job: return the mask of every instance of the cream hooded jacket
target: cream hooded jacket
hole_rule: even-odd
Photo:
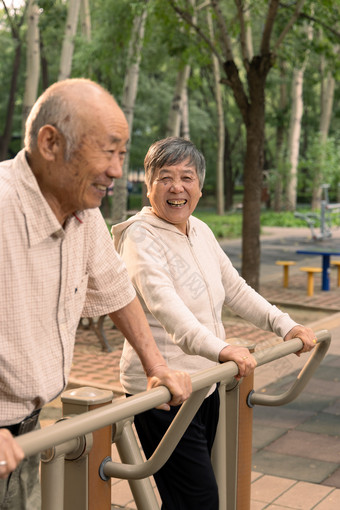
[[[112,232],[116,248],[124,260],[158,346],[170,368],[193,373],[217,365],[220,351],[226,346],[226,332],[222,322],[222,307],[225,303],[232,311],[260,328],[273,331],[279,336],[284,337],[296,324],[289,316],[270,304],[250,287],[246,283],[240,276],[206,224],[191,215],[188,221],[188,235],[183,234],[173,225],[157,217],[148,206],[127,221],[113,227]],[[129,343],[125,341],[120,365],[121,371],[121,383],[127,393],[134,394],[146,390],[146,377],[138,357]]]

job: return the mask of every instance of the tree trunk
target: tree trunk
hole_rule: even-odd
[[[25,122],[30,111],[37,98],[40,70],[40,52],[39,29],[38,25],[39,17],[39,10],[38,6],[34,0],[29,0],[27,15],[28,20],[27,39],[27,53],[25,89],[23,103],[22,126],[22,145],[23,145],[25,129]]]
[[[223,105],[220,80],[221,80],[219,64],[216,55],[212,54],[212,58],[214,78],[214,87],[217,111],[218,125],[218,149],[216,175],[217,173],[216,184],[217,215],[223,215],[225,211],[224,198],[224,148],[225,138],[224,115]],[[207,20],[209,28],[209,32],[211,40],[214,40],[214,35],[211,11],[207,10]]]
[[[286,194],[286,209],[292,211],[296,210],[297,198],[297,189],[298,181],[297,177],[298,171],[299,149],[300,143],[301,123],[303,112],[303,85],[304,73],[307,63],[309,55],[309,50],[307,50],[305,54],[303,62],[299,69],[295,69],[293,73],[292,90],[292,102],[291,117],[288,148],[290,168],[287,181]],[[313,26],[308,24],[305,28],[308,40],[311,41],[313,36]]]
[[[186,64],[183,68],[178,71],[175,89],[170,109],[167,123],[167,127],[166,136],[180,136],[180,132],[182,116],[182,112],[183,94],[186,87],[187,83],[190,73],[190,66]]]
[[[247,75],[250,101],[244,101],[244,95],[242,85],[239,79],[238,70],[233,60],[224,64],[225,71],[244,120],[246,128],[246,137],[247,141],[244,168],[244,191],[243,208],[242,245],[242,275],[245,279],[255,290],[259,290],[260,246],[260,219],[263,170],[263,158],[265,123],[265,84],[267,75],[272,65],[270,55],[255,56],[249,64]]]
[[[80,8],[81,30],[82,33],[86,40],[87,42],[91,41],[91,18],[90,13],[89,0],[81,0]]]
[[[284,120],[284,113],[287,108],[288,101],[285,66],[285,62],[281,62],[279,67],[280,69],[280,86],[279,109],[279,116],[276,134],[276,171],[275,176],[273,209],[277,212],[281,211],[283,207],[283,179],[284,157],[283,151],[284,149],[285,134],[286,132]]]
[[[26,15],[26,9],[27,5],[26,3],[21,17],[15,16],[11,18],[10,13],[4,0],[1,1],[8,17],[8,22],[10,27],[13,40],[13,44],[15,48],[12,68],[11,81],[7,104],[7,109],[5,122],[3,131],[0,135],[0,161],[7,159],[8,155],[9,147],[11,141],[13,120],[14,113],[18,79],[20,67],[22,46],[22,41],[20,35],[20,28]]]
[[[289,143],[288,145],[290,170],[287,177],[286,198],[286,209],[293,212],[296,208],[297,198],[297,171],[299,155],[299,150],[301,127],[301,122],[303,111],[303,99],[302,95],[303,89],[304,68],[300,69],[294,69],[293,73],[292,88],[292,100],[291,117],[289,133]]]
[[[224,153],[224,184],[225,206],[225,210],[230,210],[233,205],[233,198],[234,182],[232,168],[231,160],[230,156],[231,152],[230,136],[227,127],[225,127]]]
[[[40,49],[41,63],[40,61],[41,67],[41,79],[42,89],[43,91],[47,89],[49,85],[49,72],[48,63],[47,59],[45,55],[44,43],[41,37],[40,40]]]
[[[182,99],[182,114],[181,131],[181,135],[184,139],[190,140],[190,134],[189,113],[189,106],[188,93],[188,89],[187,85],[186,85],[183,90]]]
[[[11,84],[7,106],[7,111],[5,124],[3,133],[0,137],[0,161],[7,159],[8,155],[8,151],[11,139],[12,132],[13,118],[15,106],[15,100],[17,89],[18,76],[19,72],[21,57],[21,41],[17,38],[17,45],[15,50],[15,54],[12,69],[12,73]]]
[[[319,131],[320,129],[320,142],[325,143],[328,136],[333,107],[335,84],[335,79],[328,71],[326,78],[322,78],[321,97],[321,109]],[[321,183],[322,179],[321,169],[320,172],[316,171],[313,179],[312,202],[312,210],[316,210],[320,208],[320,206],[322,195]],[[323,168],[322,162],[320,162],[319,168]]]
[[[64,38],[62,48],[58,80],[59,81],[69,78],[71,74],[73,53],[74,47],[74,39],[76,32],[78,23],[80,4],[80,0],[69,0],[69,5]]]
[[[125,114],[129,126],[130,138],[128,145],[123,167],[123,174],[121,179],[116,180],[113,192],[113,204],[112,219],[113,223],[118,223],[126,219],[128,191],[127,189],[129,162],[130,147],[132,134],[133,121],[135,102],[138,88],[138,84],[140,64],[144,35],[145,25],[147,14],[146,1],[143,13],[135,18],[130,41],[128,55],[128,68],[125,77],[122,102],[122,108]]]

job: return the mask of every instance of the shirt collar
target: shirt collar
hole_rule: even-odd
[[[19,196],[22,205],[22,209],[26,219],[27,230],[29,245],[32,246],[37,244],[50,237],[64,238],[65,232],[42,194],[36,179],[26,159],[24,148],[16,155],[14,168],[16,184],[16,190]],[[76,214],[67,221],[74,221],[80,225],[83,220],[83,215],[81,211]]]

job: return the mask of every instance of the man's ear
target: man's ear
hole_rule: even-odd
[[[58,154],[62,148],[62,137],[60,132],[54,126],[47,124],[40,128],[38,135],[37,143],[39,151],[44,158],[49,161],[55,161]]]

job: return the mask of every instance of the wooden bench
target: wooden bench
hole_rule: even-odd
[[[331,264],[337,267],[338,273],[337,272],[338,279],[337,286],[340,287],[340,260],[335,260],[337,261],[331,261]]]
[[[313,296],[314,292],[314,274],[316,273],[320,273],[322,272],[322,268],[316,267],[301,267],[300,270],[303,271],[307,272],[307,295],[309,296]]]
[[[288,287],[289,277],[289,266],[295,265],[297,263],[294,261],[287,261],[280,260],[276,261],[276,264],[282,266],[283,268],[283,287],[287,288]]]

